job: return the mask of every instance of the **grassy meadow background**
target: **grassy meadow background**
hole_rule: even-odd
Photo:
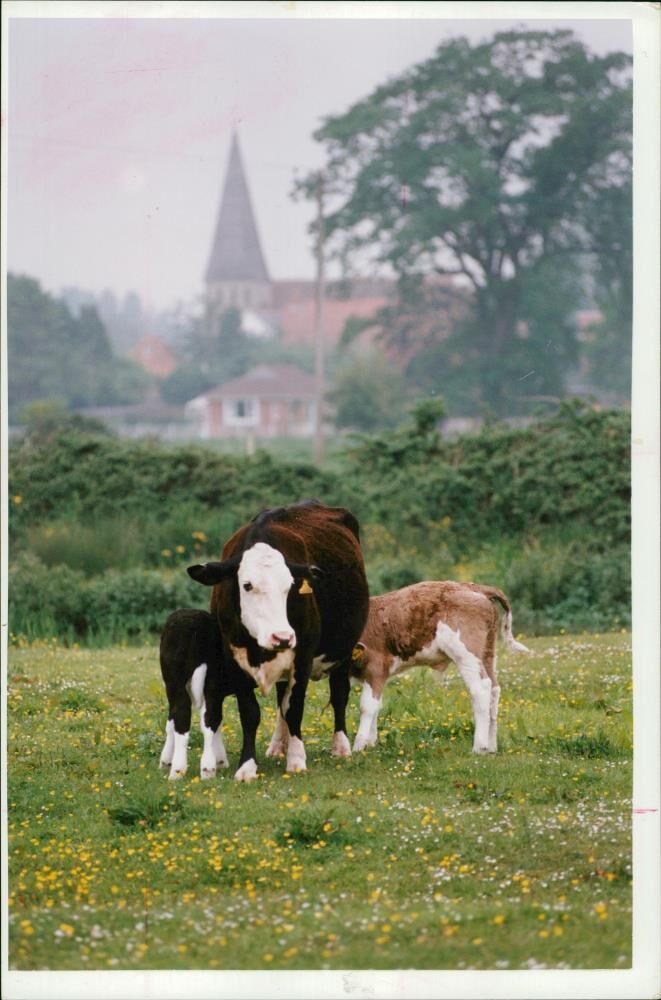
[[[631,965],[631,713],[628,414],[574,403],[522,430],[489,422],[481,432],[446,441],[437,432],[434,406],[424,403],[398,431],[342,440],[321,468],[261,452],[251,459],[202,447],[122,440],[76,424],[41,430],[12,445],[9,460],[8,854],[11,969],[417,968],[444,969],[625,968]],[[440,686],[427,671],[403,676],[386,690],[379,746],[343,762],[330,758],[332,720],[326,683],[312,684],[303,722],[309,772],[287,777],[283,761],[264,760],[275,708],[265,700],[258,740],[261,778],[246,787],[231,780],[241,742],[235,704],[226,702],[224,733],[232,767],[207,783],[198,780],[200,733],[193,728],[188,776],[173,784],[157,769],[167,712],[158,663],[158,633],[171,609],[207,605],[209,593],[186,577],[185,565],[217,557],[229,533],[262,508],[308,496],[349,506],[359,517],[370,587],[374,594],[425,578],[473,580],[502,587],[513,603],[514,629],[534,651],[529,657],[501,653],[500,752],[494,757],[473,756],[470,702],[455,668]],[[358,696],[351,694],[349,736],[358,728]]]

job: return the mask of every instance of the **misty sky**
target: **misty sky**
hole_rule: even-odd
[[[296,168],[302,173],[323,163],[322,151],[311,137],[324,117],[342,112],[381,82],[431,54],[450,35],[462,34],[478,41],[497,30],[524,24],[546,28],[571,27],[594,53],[632,49],[630,20],[534,21],[415,19],[409,15],[391,20],[283,17],[276,19],[198,18],[12,18],[9,33],[8,95],[7,269],[34,276],[51,292],[70,284],[98,292],[108,287],[120,295],[134,288],[151,307],[163,307],[201,295],[232,130],[237,125],[253,202],[268,267],[273,278],[312,277],[315,270],[307,228],[313,209],[290,198]],[[607,12],[610,4],[596,4],[595,14]],[[95,5],[79,3],[81,15]],[[561,6],[571,15],[573,3]],[[498,14],[499,3],[488,8]]]

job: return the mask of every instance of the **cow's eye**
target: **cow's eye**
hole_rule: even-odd
[[[243,588],[244,590],[249,592],[253,589],[253,585],[249,582],[245,582],[247,583],[244,583]]]

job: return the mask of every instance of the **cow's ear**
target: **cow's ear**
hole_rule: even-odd
[[[323,571],[318,566],[307,564],[297,564],[287,563],[289,569],[295,581],[300,581],[304,579],[315,581],[320,579],[323,575]]]
[[[288,564],[291,573],[294,578],[294,583],[297,587],[298,593],[302,595],[309,595],[314,593],[312,584],[316,583],[323,574],[318,567],[310,565]]]
[[[188,575],[197,582],[209,586],[215,585],[232,576],[236,571],[236,563],[232,560],[227,560],[220,562],[212,562],[194,565],[187,568]]]

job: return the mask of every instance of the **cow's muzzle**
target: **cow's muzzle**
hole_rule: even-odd
[[[273,632],[270,637],[266,648],[279,651],[295,648],[296,642],[296,634],[291,630],[284,630],[277,632]]]

